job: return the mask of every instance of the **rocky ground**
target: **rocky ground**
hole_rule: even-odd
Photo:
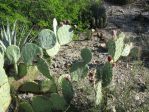
[[[135,0],[137,1],[133,3],[128,5],[122,6],[116,6],[105,2],[103,5],[106,7],[108,17],[107,22],[108,23],[105,29],[98,29],[96,30],[106,40],[112,37],[112,30],[115,30],[124,32],[129,39],[137,46],[142,47],[141,60],[130,60],[126,59],[118,62],[116,66],[114,75],[114,79],[113,81],[116,86],[116,87],[113,93],[109,94],[108,102],[108,106],[109,110],[115,112],[115,109],[118,112],[148,112],[149,110],[149,70],[148,66],[149,60],[149,49],[148,51],[149,45],[149,7],[147,7],[147,2],[144,1],[146,0]],[[105,62],[107,58],[107,50],[101,47],[101,43],[105,43],[102,41],[100,37],[95,35],[91,37],[87,40],[80,38],[80,40],[72,42],[68,45],[66,46],[62,46],[60,52],[53,58],[51,66],[50,66],[52,74],[62,74],[69,73],[68,69],[71,64],[76,60],[80,59],[80,53],[81,49],[86,47],[91,49],[93,56],[93,58],[89,65],[90,67],[90,71],[93,71],[95,67]],[[85,110],[81,111],[84,112]]]

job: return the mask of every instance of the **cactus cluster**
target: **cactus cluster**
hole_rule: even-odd
[[[112,56],[112,60],[115,62],[122,56],[128,56],[130,52],[130,50],[131,50],[133,46],[132,47],[132,43],[126,43],[125,41],[126,37],[125,39],[125,35],[122,31],[121,33],[117,34],[116,33],[112,39],[108,41],[107,46],[109,55]]]
[[[82,21],[83,22],[88,22],[90,26],[88,27],[93,28],[102,28],[106,27],[107,23],[107,16],[105,6],[104,8],[98,0],[93,2],[92,2],[86,9],[81,12],[81,14],[80,18]]]
[[[52,57],[53,57],[57,54],[59,50],[61,45],[63,45],[67,44],[72,41],[73,35],[73,31],[70,25],[64,25],[60,27],[57,30],[57,22],[55,18],[53,21],[53,29],[54,31],[48,29],[44,29],[40,32],[38,36],[39,38],[39,43],[42,48],[46,50],[47,54]]]
[[[25,101],[21,101],[19,107],[20,111],[25,111],[25,112],[29,111],[33,112],[50,111],[64,110],[68,106],[72,99],[74,94],[72,84],[70,80],[69,79],[68,81],[66,77],[61,78],[61,82],[60,86],[62,91],[62,95],[59,94],[57,90],[57,83],[53,76],[50,73],[49,66],[43,56],[43,49],[45,49],[50,56],[54,56],[59,51],[60,45],[63,45],[68,43],[72,40],[73,32],[70,26],[68,25],[64,25],[57,29],[57,23],[56,19],[54,19],[53,28],[54,28],[54,32],[48,29],[42,30],[39,34],[39,43],[41,47],[33,43],[27,43],[23,45],[21,49],[16,45],[16,36],[14,40],[12,39],[13,35],[10,32],[9,26],[7,26],[7,33],[4,28],[4,30],[1,30],[1,35],[2,35],[0,43],[0,73],[1,71],[0,80],[0,110],[1,112],[5,112],[8,108],[9,105],[11,101],[10,90],[10,86],[11,86],[13,90],[23,92],[30,92],[36,94],[43,94],[42,96],[36,96],[32,99],[31,104],[29,102]],[[8,78],[3,68],[4,64],[4,59],[8,59],[9,63],[14,65],[14,69],[15,69],[17,75],[9,78],[9,84],[8,82]],[[44,75],[45,80],[37,80],[37,76],[40,74]],[[49,96],[44,95],[47,93],[53,93]],[[44,102],[42,104],[42,106],[40,102]],[[38,110],[37,107],[41,107]],[[6,33],[8,34],[7,36]],[[48,104],[46,103],[49,102]]]

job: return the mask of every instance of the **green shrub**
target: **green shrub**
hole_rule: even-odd
[[[8,0],[6,1],[1,1],[0,4],[0,11],[1,9],[0,16],[0,21],[1,21],[5,22],[7,17],[11,23],[15,21],[16,19],[22,23],[22,22],[29,26],[29,27],[34,26],[34,29],[47,28],[52,27],[52,21],[54,17],[57,18],[58,21],[66,20],[70,20],[73,24],[76,24],[82,26],[88,23],[84,23],[82,24],[81,20],[79,18],[81,11],[84,10],[94,1],[90,0],[57,0],[38,0],[34,1],[28,0],[24,0],[16,1]],[[100,2],[100,0],[95,0],[98,2]],[[90,10],[91,9],[86,9],[88,10]]]

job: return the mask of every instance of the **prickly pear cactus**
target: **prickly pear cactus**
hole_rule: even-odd
[[[0,68],[3,68],[4,62],[4,57],[2,53],[0,53]]]
[[[27,65],[23,63],[20,63],[18,66],[18,78],[20,78],[24,77],[27,73]]]
[[[57,32],[58,42],[59,40],[60,45],[64,45],[67,44],[72,41],[73,35],[73,31],[70,25],[64,25],[60,27]]]
[[[34,82],[26,82],[22,85],[19,87],[18,91],[23,92],[37,93],[40,93],[40,87],[38,85],[38,83],[37,83],[33,81]]]
[[[99,81],[95,86],[96,96],[95,103],[96,105],[100,105],[102,100],[102,81]]]
[[[43,96],[36,96],[32,98],[32,100],[31,104],[34,111],[35,112],[52,112],[52,109],[51,104],[52,106],[50,99],[49,101],[49,97]]]
[[[34,61],[38,60],[36,59],[43,56],[43,53],[42,48],[38,47],[36,44],[30,43],[29,43],[25,44],[25,45],[22,49],[22,56],[24,63],[28,65],[32,65]]]
[[[66,109],[67,104],[64,98],[65,97],[63,97],[56,93],[52,93],[50,97],[51,107],[53,111],[51,112],[58,111],[64,111],[62,110]]]
[[[102,67],[98,68],[97,67],[96,73],[96,77],[99,82],[102,81],[102,86],[105,87],[109,85],[112,80],[113,72],[112,64],[110,62],[106,62]]]
[[[91,52],[88,48],[85,48],[81,50],[81,56],[85,64],[87,64],[91,61],[92,57],[92,53]]]
[[[30,103],[26,101],[24,101],[20,103],[19,107],[18,111],[19,109],[19,112],[34,112],[34,111]]]
[[[85,48],[81,50],[81,54],[82,60],[77,62],[73,64],[72,65],[70,69],[71,77],[72,75],[72,80],[77,81],[81,78],[83,78],[87,76],[89,68],[87,64],[91,61],[92,57],[92,54],[90,50],[86,48]]]
[[[39,33],[38,37],[39,39],[39,43],[42,48],[46,49],[50,49],[54,47],[56,43],[56,36],[53,31],[52,31],[48,29],[44,29]]]
[[[70,71],[72,78],[73,81],[78,81],[78,80],[87,76],[89,68],[88,65],[84,65],[84,63],[82,62],[79,62],[75,63],[71,66]]]
[[[50,49],[48,49],[46,50],[47,54],[51,57],[53,57],[58,53],[60,49],[60,45],[58,41],[56,41],[56,43],[54,47]]]
[[[4,69],[1,67],[0,68],[0,106],[1,112],[6,112],[11,102],[10,87],[9,83],[8,82],[8,78],[6,74],[5,73]]]
[[[74,93],[73,89],[72,84],[68,78],[66,77],[62,79],[62,86],[61,84],[62,88],[62,92],[65,99],[68,104],[70,103],[73,98],[74,94]]]
[[[57,92],[57,88],[55,82],[51,80],[47,79],[43,80],[41,80],[29,82],[25,82],[24,84],[19,87],[18,91],[23,92],[27,92],[39,94],[40,93],[46,93]]]
[[[125,36],[123,32],[121,33],[116,37],[114,37],[114,39],[109,40],[107,44],[108,49],[108,53],[112,56],[114,62],[116,62],[120,57],[123,51],[124,47],[124,42]]]
[[[39,71],[46,77],[50,79],[53,79],[50,73],[49,67],[47,62],[42,58],[38,58],[37,63],[36,64]]]
[[[102,73],[101,71],[102,75],[102,86],[105,87],[109,85],[112,79],[113,73],[112,64],[111,64],[108,62],[106,62],[102,69]]]
[[[131,50],[133,46],[132,47],[132,43],[128,44],[125,44],[124,48],[122,52],[121,56],[125,56],[125,57],[129,55]]]
[[[6,52],[7,57],[12,64],[16,64],[18,61],[21,55],[20,52],[20,48],[18,46],[14,45],[11,45],[7,47]]]

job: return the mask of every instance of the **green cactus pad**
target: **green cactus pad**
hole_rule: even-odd
[[[73,35],[73,31],[70,25],[64,25],[60,27],[57,32],[58,40],[60,44],[60,45],[64,45],[67,44],[72,41]]]
[[[14,45],[11,45],[7,47],[6,52],[7,57],[12,64],[16,64],[18,61],[21,55],[20,52],[20,48],[18,46]]]
[[[18,88],[18,91],[25,92],[38,93],[40,93],[40,88],[38,84],[39,83],[33,82],[27,82],[20,86],[19,90]]]
[[[109,85],[112,79],[113,73],[112,66],[113,65],[108,62],[106,62],[102,69],[102,86],[105,87]]]
[[[19,106],[19,110],[18,108],[19,112],[34,112],[34,111],[30,103],[26,101],[22,102],[21,102]]]
[[[30,43],[29,43],[25,44],[25,45],[22,49],[22,56],[24,63],[28,65],[32,65],[33,63],[33,61],[37,60],[38,57],[42,57],[43,55],[43,53],[42,48],[38,47],[36,44]]]
[[[89,68],[88,69],[88,65],[84,65],[84,62],[78,62],[76,63],[75,63],[71,66],[70,71],[72,78],[73,81],[77,81],[81,78],[83,78],[87,76]]]
[[[66,103],[65,99],[61,96],[56,93],[52,93],[50,97],[51,106],[53,111],[60,111],[61,109],[61,111],[65,109],[67,104]]]
[[[102,100],[102,82],[100,80],[96,85],[95,89],[96,93],[96,97],[95,102],[96,105],[100,105]]]
[[[91,61],[92,57],[92,53],[91,52],[88,48],[85,48],[81,50],[81,56],[85,64],[87,64]]]
[[[64,78],[62,80],[62,92],[65,99],[68,104],[70,103],[73,98],[74,94],[74,93],[73,89],[72,84],[69,80],[70,79]]]
[[[39,82],[40,87],[40,91],[43,93],[52,92],[57,92],[57,87],[54,81],[54,80],[45,79],[45,80]]]
[[[4,64],[4,58],[3,54],[0,53],[0,68],[3,68]]]
[[[47,54],[51,57],[53,57],[58,53],[60,48],[60,44],[57,42],[59,41],[57,41],[54,47],[50,49],[48,49],[46,50]]]
[[[125,56],[124,57],[128,56],[132,48],[131,42],[130,44],[125,44],[124,48],[122,52],[121,56]]]
[[[20,78],[24,77],[27,73],[28,69],[27,71],[27,65],[23,63],[20,63],[18,67],[18,77]]]
[[[38,58],[38,59],[36,64],[39,71],[46,77],[50,79],[52,79],[52,76],[51,76],[48,64],[43,58]]]
[[[10,87],[7,76],[3,68],[1,66],[0,68],[0,106],[2,111],[0,112],[6,112],[6,111],[8,108],[11,102]]]
[[[52,109],[52,105],[51,102],[48,97],[42,96],[37,96],[33,97],[31,104],[33,108],[34,112],[52,112],[51,107]]]
[[[58,83],[61,87],[62,83],[62,82],[64,78],[68,78],[69,80],[70,76],[69,74],[64,74],[62,75],[58,78]],[[71,79],[70,78],[70,80],[71,80]]]
[[[107,47],[108,45],[108,52],[112,57],[115,63],[118,59],[119,59],[123,51],[124,46],[124,42],[125,36],[123,32],[119,34],[118,37],[113,40],[109,40]]]
[[[56,36],[53,31],[52,31],[48,29],[44,29],[39,33],[38,37],[39,39],[39,43],[42,48],[46,49],[50,49],[54,47],[56,43]]]

